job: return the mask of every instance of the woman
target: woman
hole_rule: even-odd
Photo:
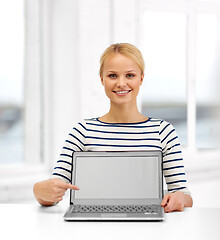
[[[185,207],[192,207],[192,199],[187,187],[181,150],[179,141],[174,128],[171,124],[163,120],[150,118],[143,115],[138,111],[137,104],[137,97],[139,90],[144,78],[144,61],[141,52],[133,45],[126,43],[120,44],[113,44],[105,50],[100,60],[100,74],[101,82],[104,87],[107,96],[110,100],[110,109],[108,113],[103,116],[98,118],[86,119],[80,122],[73,128],[69,134],[53,172],[51,179],[41,182],[35,184],[34,189],[35,196],[39,203],[43,205],[52,205],[57,202],[61,201],[67,189],[72,189],[79,190],[79,188],[70,184],[71,164],[71,156],[73,151],[123,151],[154,150],[160,149],[163,153],[163,171],[168,188],[169,193],[165,195],[161,203],[165,212],[179,211],[183,211]]]

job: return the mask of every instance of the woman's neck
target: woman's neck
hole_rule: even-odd
[[[109,112],[100,118],[98,118],[102,121],[110,123],[132,123],[144,121],[148,119],[148,118],[143,115],[138,111],[137,106],[131,107],[133,106],[124,106],[126,105],[120,106],[121,105],[116,106],[113,104],[112,103]]]

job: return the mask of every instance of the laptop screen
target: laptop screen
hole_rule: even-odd
[[[77,156],[75,164],[75,175],[73,178],[73,184],[79,186],[80,190],[75,192],[75,199],[129,199],[138,198],[142,199],[149,198],[159,198],[160,194],[159,166],[158,156],[110,156]]]

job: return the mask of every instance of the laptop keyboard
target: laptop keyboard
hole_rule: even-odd
[[[158,205],[75,205],[75,206],[72,211],[72,212],[79,213],[156,213],[154,214],[158,213],[159,210]]]

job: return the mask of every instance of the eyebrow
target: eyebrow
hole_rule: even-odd
[[[110,71],[107,72],[109,73],[117,73],[117,71],[110,70]],[[126,71],[126,73],[133,72],[137,72],[134,70],[130,70]]]

